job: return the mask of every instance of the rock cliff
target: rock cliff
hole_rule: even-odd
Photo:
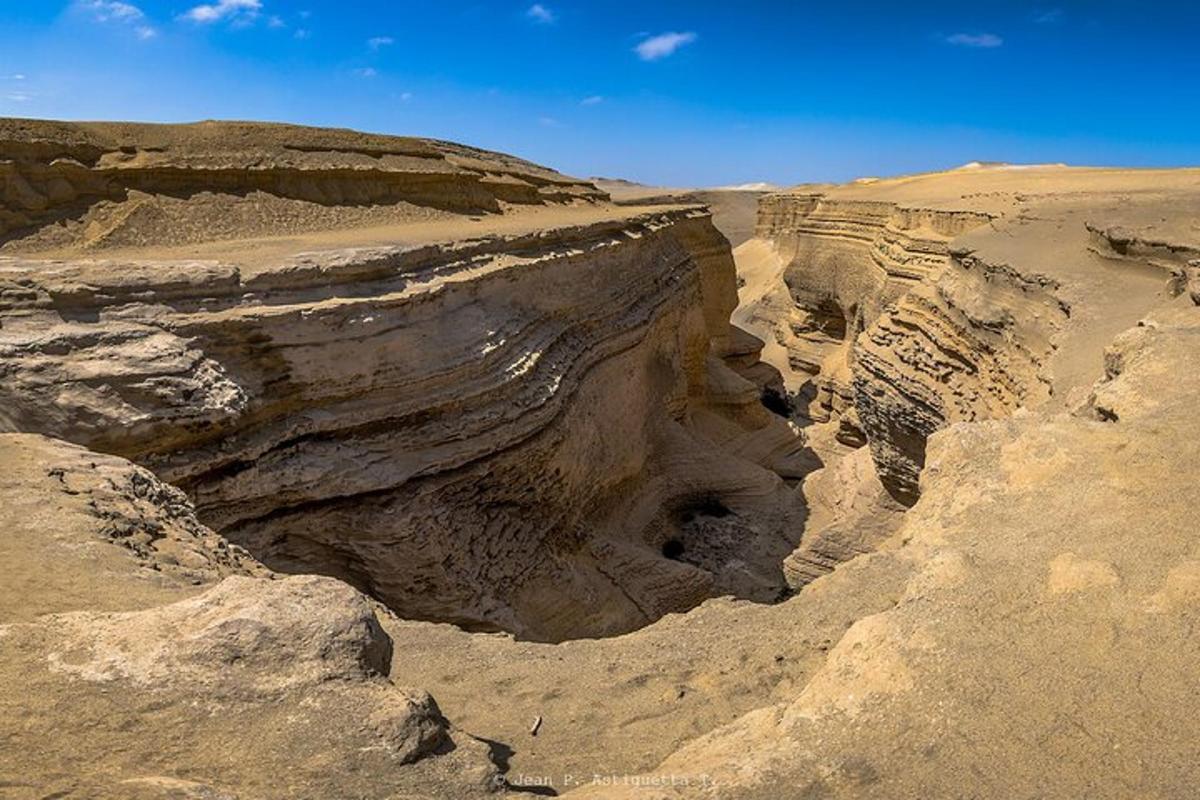
[[[768,196],[762,203],[757,239],[738,249],[750,277],[736,321],[774,343],[764,356],[786,372],[804,418],[818,425],[834,421],[836,440],[851,447],[868,443],[880,478],[892,497],[907,506],[915,502],[927,437],[950,422],[1006,417],[1018,408],[1065,403],[1070,392],[1080,392],[1099,370],[1103,345],[1140,314],[1179,291],[1191,257],[1187,245],[1153,244],[1106,220],[1114,212],[1106,203],[1124,202],[1123,216],[1136,226],[1148,223],[1163,195],[1153,191],[1155,176],[1109,170],[981,168],[828,188],[820,195],[804,190]],[[1161,177],[1177,192],[1195,179],[1183,173]],[[1098,231],[1117,229],[1108,238]]]
[[[135,460],[190,494],[202,520],[277,570],[328,574],[348,581],[403,615],[548,639],[623,632],[722,592],[770,601],[786,589],[779,563],[795,543],[801,509],[779,475],[802,474],[800,437],[759,403],[755,353],[728,323],[736,301],[734,269],[726,242],[699,209],[619,209],[594,203],[598,193],[522,162],[480,153],[465,173],[463,149],[432,143],[367,138],[352,147],[335,132],[286,129],[278,151],[217,151],[217,131],[194,129],[101,128],[137,166],[171,158],[172,167],[113,166],[166,193],[208,184],[207,170],[246,172],[248,181],[281,202],[296,202],[303,186],[321,186],[331,214],[353,199],[347,214],[397,214],[391,227],[349,227],[293,239],[276,235],[175,251],[170,220],[147,219],[126,231],[145,244],[132,248],[87,238],[66,255],[48,256],[35,247],[61,224],[8,240],[0,264],[0,427],[53,435]],[[531,185],[578,188],[525,197],[540,206],[472,220],[412,220],[374,196],[355,195],[359,180],[381,181],[402,194],[409,180],[458,198],[463,179],[488,188],[496,210],[514,197],[509,183],[480,182],[479,174],[519,176]],[[29,150],[45,155],[96,137],[90,127],[41,130],[16,152],[22,183]],[[273,230],[272,204],[256,205],[252,233]],[[109,191],[131,196],[130,184],[107,176]],[[234,144],[254,137],[240,125],[227,131]],[[307,173],[299,189],[278,164]],[[111,201],[93,196],[83,220]],[[409,167],[417,151],[442,160]]]

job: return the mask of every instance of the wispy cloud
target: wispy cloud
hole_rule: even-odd
[[[1003,40],[1000,36],[990,33],[969,34],[965,33],[958,33],[945,37],[945,42],[952,45],[965,47],[986,49],[997,48],[1003,46]]]
[[[0,76],[0,80],[17,81],[22,81],[26,80],[27,76],[21,73],[17,73],[8,75]]]
[[[1046,9],[1036,12],[1033,19],[1037,24],[1052,24],[1061,21],[1065,13],[1062,8]]]
[[[556,128],[562,127],[562,123],[558,120],[552,117],[546,116],[538,117],[539,124],[545,127]]]
[[[5,95],[5,99],[12,102],[21,103],[27,102],[33,98],[33,95],[25,92],[12,92]]]
[[[367,40],[368,47],[372,50],[378,50],[383,47],[389,46],[394,44],[394,38],[389,36],[376,36]]]
[[[281,16],[273,15],[268,18],[267,22],[268,28],[279,29],[286,28],[287,24]]]
[[[641,59],[647,61],[653,61],[668,57],[673,54],[680,48],[697,40],[698,36],[693,32],[666,32],[646,39],[638,44],[634,49]]]
[[[579,102],[581,106],[592,106],[600,104],[604,102],[604,97],[599,95],[594,95],[585,98]]]
[[[226,19],[245,22],[252,21],[262,9],[262,0],[216,0],[218,2],[194,6],[183,14],[183,18],[197,23],[206,24],[218,22]]]
[[[135,5],[117,0],[80,0],[76,3],[77,7],[91,14],[92,18],[99,23],[112,23],[130,25],[138,39],[147,40],[157,36],[157,30],[146,22],[146,16],[142,9]]]
[[[310,30],[304,28],[300,28],[294,32],[293,37],[298,40],[305,40],[310,38],[312,34]]]
[[[553,11],[541,3],[535,3],[529,7],[526,13],[526,17],[539,24],[551,24],[555,22],[557,18]]]
[[[79,6],[91,11],[95,19],[100,22],[116,21],[125,22],[134,22],[145,18],[144,12],[138,7],[129,3],[121,2],[114,0],[83,0]]]
[[[375,68],[370,67],[366,67],[354,70],[354,74],[360,77],[367,78],[372,78],[377,77],[379,73]]]

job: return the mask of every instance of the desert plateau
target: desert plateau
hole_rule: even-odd
[[[1200,170],[1102,120],[1074,120],[1025,142],[949,128],[928,150],[896,148],[888,173],[868,174],[867,146],[847,134],[806,155],[760,146],[726,150],[728,166],[698,154],[707,122],[671,121],[665,146],[622,111],[612,151],[589,145],[583,115],[607,113],[615,91],[571,98],[571,120],[543,118],[526,134],[503,127],[506,85],[477,94],[489,135],[427,136],[424,131],[477,125],[453,114],[373,125],[230,121],[236,101],[188,82],[208,63],[219,85],[316,87],[305,108],[413,108],[421,94],[369,100],[348,88],[326,91],[309,70],[328,55],[269,56],[256,47],[332,48],[331,6],[226,0],[185,8],[89,0],[50,12],[0,10],[0,36],[31,62],[85,29],[127,41],[121,53],[79,39],[80,63],[111,76],[169,42],[196,60],[145,80],[160,93],[116,103],[107,119],[155,118],[156,103],[189,103],[200,122],[81,121],[82,111],[25,116],[0,103],[0,797],[16,800],[459,800],[553,796],[610,800],[1186,799],[1197,791],[1200,582]],[[608,28],[570,32],[598,8],[585,4],[463,11],[455,31],[513,28],[494,61],[513,71],[558,36],[596,44]],[[622,69],[658,69],[638,103],[667,106],[720,41],[715,17],[708,32],[613,35]],[[434,25],[425,42],[377,30],[343,71],[347,80],[379,87],[402,56],[435,73],[445,28]],[[934,58],[1006,58],[1022,38],[970,30],[917,41]],[[100,109],[65,72],[37,93],[0,53],[0,96]],[[1070,156],[1084,134],[1148,155],[1133,166],[1090,166]],[[1010,25],[1033,42],[1085,14],[1074,8],[1022,10]],[[966,65],[916,117],[977,113],[951,97]],[[1033,149],[1045,159],[946,161],[962,139],[988,156]],[[874,31],[820,17],[848,43]],[[1051,87],[1024,87],[1028,98],[1052,106]],[[712,140],[758,134],[735,125]]]

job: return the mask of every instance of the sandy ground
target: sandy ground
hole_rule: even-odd
[[[708,207],[712,212],[714,224],[726,237],[735,248],[754,236],[758,199],[767,192],[760,190],[650,187],[621,181],[596,180],[596,185],[604,191],[608,192],[614,202],[623,205],[662,204],[700,204]]]
[[[194,260],[215,261],[238,266],[246,277],[299,253],[348,248],[407,246],[476,240],[492,236],[512,236],[628,218],[641,213],[678,208],[669,205],[646,206],[580,205],[576,206],[537,206],[514,208],[503,214],[481,214],[468,217],[453,215],[440,219],[402,219],[388,224],[359,226],[346,229],[312,231],[294,235],[268,235],[176,246],[151,245],[136,247],[113,247],[97,251],[78,248],[32,249],[18,245],[0,250],[0,255],[23,256],[41,260],[92,259],[141,261],[146,260]]]

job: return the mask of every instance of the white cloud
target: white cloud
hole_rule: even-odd
[[[556,128],[562,127],[562,123],[553,117],[543,116],[538,118],[539,124],[545,127]]]
[[[33,96],[30,94],[22,92],[15,92],[5,95],[5,99],[14,102],[22,103],[31,100]]]
[[[311,30],[300,28],[302,29],[297,29],[293,35],[295,39],[300,40],[305,40],[311,37]]]
[[[117,0],[77,0],[75,7],[89,13],[96,22],[103,24],[110,23],[130,25],[136,36],[143,41],[156,37],[158,33],[157,29],[146,23],[146,15],[138,6]]]
[[[670,56],[680,48],[697,40],[698,36],[693,32],[667,32],[646,39],[638,44],[634,49],[641,59],[647,61],[658,60]]]
[[[378,72],[375,68],[367,67],[354,70],[354,73],[360,77],[367,78],[372,78],[378,76]]]
[[[404,92],[399,95],[399,100],[406,102],[412,100],[414,95],[410,92]]]
[[[540,24],[553,24],[556,20],[556,14],[541,3],[535,3],[526,10],[526,16],[530,19]]]
[[[581,106],[592,106],[600,104],[604,101],[604,96],[594,95],[584,98],[580,103]]]
[[[367,40],[368,47],[373,50],[377,50],[383,47],[393,45],[395,40],[389,36],[377,36]]]
[[[18,73],[16,74],[1,76],[0,75],[0,79],[6,80],[19,81],[25,81],[27,76],[24,74]]]
[[[84,0],[79,4],[83,8],[90,11],[98,22],[116,21],[121,22],[132,22],[144,19],[145,15],[140,8],[132,4],[115,0]]]
[[[202,24],[214,23],[226,19],[238,19],[245,21],[252,19],[258,15],[262,8],[262,0],[218,0],[214,3],[197,5],[183,14],[183,18]]]
[[[1063,17],[1065,12],[1060,8],[1049,8],[1041,11],[1035,14],[1034,21],[1039,24],[1052,24],[1060,21]]]
[[[274,29],[281,29],[287,27],[286,23],[279,15],[273,15],[268,18],[267,26]]]
[[[982,48],[986,49],[997,48],[1003,45],[1003,39],[999,36],[989,33],[970,34],[964,33],[956,33],[945,38],[946,42],[953,45],[975,48]]]

